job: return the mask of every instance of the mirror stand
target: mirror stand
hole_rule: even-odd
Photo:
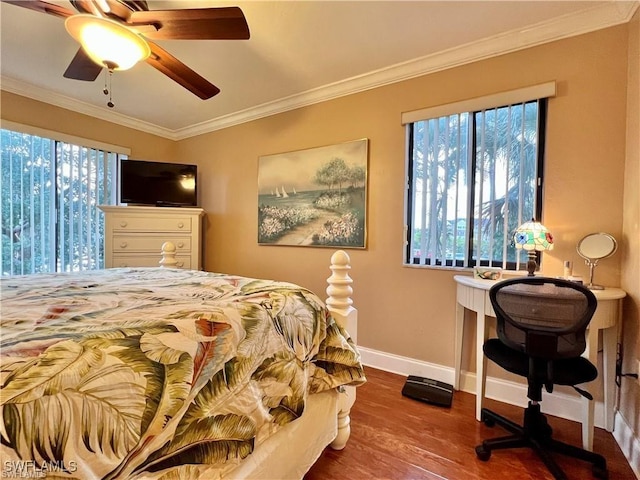
[[[605,287],[601,285],[596,285],[593,283],[594,273],[595,267],[597,266],[598,260],[585,259],[585,263],[589,268],[589,283],[586,285],[588,289],[593,290],[604,290]]]
[[[614,237],[606,233],[593,233],[586,236],[578,243],[577,248],[578,254],[585,259],[585,264],[589,266],[589,282],[587,288],[594,290],[604,290],[605,287],[601,285],[595,285],[593,282],[595,268],[601,259],[609,257],[614,254],[617,249],[617,243]]]

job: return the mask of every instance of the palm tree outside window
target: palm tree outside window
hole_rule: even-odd
[[[513,233],[520,224],[532,218],[541,219],[542,212],[543,162],[547,99],[543,98],[524,102],[444,115],[406,123],[408,131],[406,210],[407,234],[404,264],[445,267],[493,266],[512,270],[525,269],[527,258],[512,244]]]
[[[2,128],[0,132],[0,231],[1,235],[0,252],[2,275],[15,275],[61,271],[66,272],[104,268],[104,219],[97,207],[102,204],[114,204],[116,199],[116,170],[118,158],[126,158],[126,154],[110,151],[109,146],[97,144],[88,147],[83,139],[56,139]]]

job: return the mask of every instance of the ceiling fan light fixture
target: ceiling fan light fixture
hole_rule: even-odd
[[[65,28],[72,37],[81,44],[87,55],[96,63],[101,66],[105,66],[111,70],[125,70],[131,68],[138,62],[147,58],[151,53],[149,45],[141,36],[117,22],[106,18],[97,17],[92,15],[79,14],[68,17],[65,21]]]

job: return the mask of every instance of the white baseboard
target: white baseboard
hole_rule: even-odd
[[[454,378],[454,369],[414,359],[359,346],[358,347],[364,365],[389,372],[401,375],[414,375],[427,377],[447,383],[453,384]]]
[[[402,375],[415,375],[430,378],[451,384],[454,384],[454,368],[435,364],[359,346],[363,364],[382,370]],[[542,411],[549,414],[574,421],[580,422],[582,410],[581,397],[557,392],[550,394],[543,392]],[[506,403],[523,407],[527,406],[527,385],[487,376],[486,385],[486,397]],[[476,378],[475,373],[462,371],[460,386],[461,390],[475,395],[475,386]],[[595,403],[594,425],[603,429],[604,423],[604,403],[599,401]]]
[[[363,364],[378,369],[401,375],[415,375],[430,378],[451,384],[454,384],[454,368],[422,361],[359,346]],[[619,412],[616,411],[613,436],[629,463],[637,478],[640,479],[640,440]],[[502,402],[523,407],[527,405],[527,385],[487,376],[486,391],[486,397]],[[582,406],[580,397],[557,392],[551,394],[543,393],[542,409],[545,413],[578,422],[581,421]],[[474,394],[476,377],[474,373],[463,371],[461,377],[460,390]],[[603,402],[596,402],[595,406],[594,421],[595,426],[603,428],[604,422],[604,407]]]
[[[620,413],[617,411],[614,420],[614,430],[613,435],[615,439],[629,463],[637,478],[640,479],[640,438],[636,437],[632,429]]]

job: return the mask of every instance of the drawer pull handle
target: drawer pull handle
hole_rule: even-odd
[[[181,268],[184,266],[184,262],[178,262],[177,265],[180,269]]]
[[[184,247],[184,243],[183,242],[179,242],[177,245],[178,248],[182,248]]]
[[[120,247],[123,249],[127,247],[127,242],[121,242]]]
[[[183,222],[179,222],[178,224],[178,228],[182,228],[184,227],[184,223]]]
[[[121,221],[120,224],[121,227],[123,228],[127,226],[127,222],[125,221]]]

